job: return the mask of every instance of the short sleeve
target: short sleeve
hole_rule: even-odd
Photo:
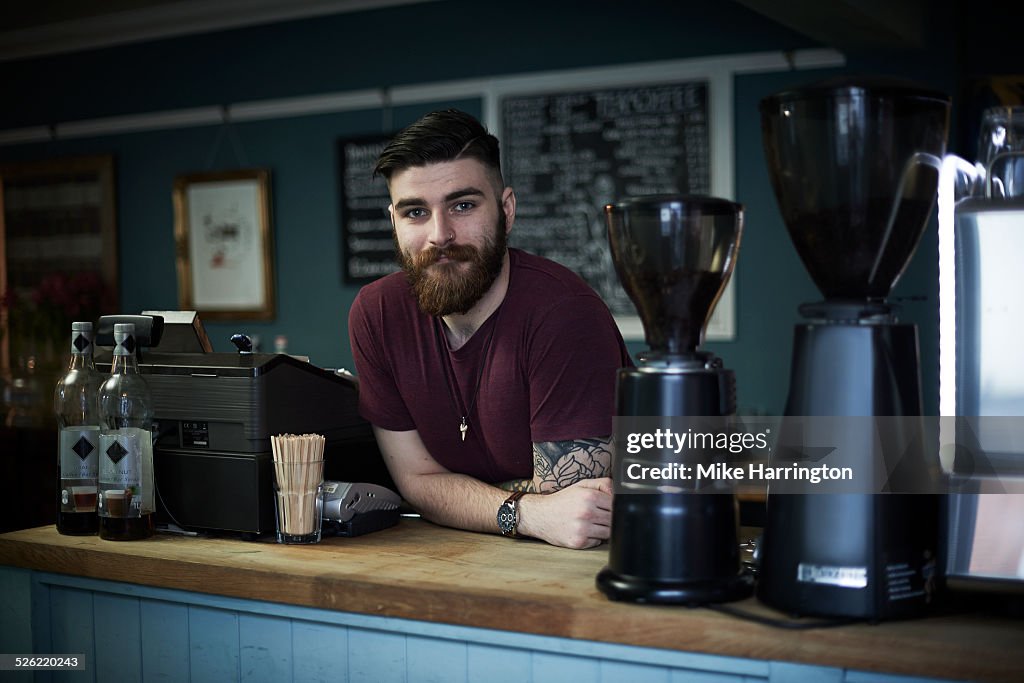
[[[362,417],[378,427],[395,431],[407,431],[416,427],[397,387],[391,361],[387,356],[386,347],[383,341],[383,313],[380,300],[371,296],[364,296],[365,287],[356,298],[349,312],[349,330],[350,342],[359,384],[359,412]]]
[[[615,409],[615,388],[618,369],[631,362],[614,321],[604,302],[593,295],[580,295],[566,299],[546,312],[532,334],[527,355],[531,418],[531,441],[536,442],[568,440],[610,436],[612,432],[612,419]]]

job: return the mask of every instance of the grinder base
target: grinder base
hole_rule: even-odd
[[[749,597],[753,591],[753,577],[742,575],[721,579],[687,581],[689,580],[662,580],[619,574],[607,567],[599,572],[596,579],[597,587],[611,600],[641,603],[686,605],[697,606],[712,603],[731,602]]]

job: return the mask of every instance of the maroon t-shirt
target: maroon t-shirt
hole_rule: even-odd
[[[505,300],[461,348],[451,352],[441,326],[444,322],[421,312],[403,273],[392,274],[361,288],[349,314],[349,332],[360,388],[360,414],[376,426],[393,431],[417,430],[432,457],[447,469],[491,483],[533,476],[532,443],[609,436],[612,432],[616,371],[632,362],[605,302],[578,276],[558,263],[510,248],[510,280]],[[472,402],[481,362],[480,386],[475,405],[468,415],[469,430],[463,443],[459,428],[461,419]]]

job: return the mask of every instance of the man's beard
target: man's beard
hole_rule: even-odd
[[[495,281],[501,270],[507,245],[506,219],[503,211],[499,211],[499,217],[492,236],[486,237],[481,249],[471,245],[450,245],[444,248],[430,247],[416,254],[409,254],[403,251],[395,238],[396,254],[417,299],[420,309],[426,314],[432,316],[443,316],[456,313],[465,314],[481,299]],[[450,260],[446,263],[436,263],[441,254]],[[469,264],[468,272],[463,272],[462,261]]]

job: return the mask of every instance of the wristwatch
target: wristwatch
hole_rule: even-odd
[[[509,537],[516,537],[519,518],[519,508],[518,501],[526,493],[523,491],[515,491],[505,500],[499,508],[497,514],[497,525],[502,535]]]

